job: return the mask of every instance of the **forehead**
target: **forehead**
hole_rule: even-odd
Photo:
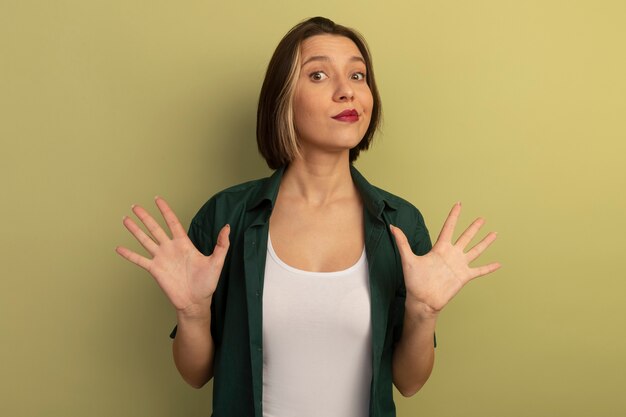
[[[301,45],[301,50],[302,62],[306,62],[307,58],[315,56],[322,56],[334,59],[358,57],[363,58],[363,57],[356,44],[350,39],[343,36],[326,34],[313,36],[304,40]]]

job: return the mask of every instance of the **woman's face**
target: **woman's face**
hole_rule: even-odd
[[[300,145],[305,154],[311,151],[338,152],[347,151],[359,144],[369,126],[373,104],[373,97],[366,80],[366,67],[365,62],[356,44],[347,37],[333,35],[318,35],[305,39],[301,45],[301,64],[299,77],[297,81],[293,104],[295,127]]]

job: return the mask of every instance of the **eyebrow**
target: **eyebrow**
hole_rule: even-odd
[[[327,56],[313,56],[304,61],[302,65],[303,66],[304,66],[310,62],[317,61],[329,62],[332,60]],[[361,62],[364,64],[366,64],[364,59],[362,57],[358,56],[353,56],[348,60],[351,62]]]

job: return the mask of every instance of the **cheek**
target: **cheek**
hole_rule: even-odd
[[[295,100],[293,106],[294,111],[293,120],[295,130],[299,135],[303,135],[307,136],[311,130],[313,125],[315,125],[306,102]]]
[[[294,108],[294,126],[297,132],[304,134],[307,132],[311,133],[319,129],[323,121],[323,115],[319,110],[315,103],[310,100],[294,100],[293,110]]]
[[[364,135],[371,123],[372,116],[373,112],[373,97],[371,93],[368,88],[368,93],[364,101],[364,110],[365,108],[364,117],[364,122],[362,126],[362,135]]]
[[[373,96],[369,87],[367,87],[365,93],[364,91],[363,100],[363,105],[366,110],[367,108],[367,113],[371,115],[371,114],[373,107]]]
[[[311,109],[311,105],[310,100],[306,100],[307,92],[299,89],[294,96],[293,101],[293,108],[294,116],[297,120],[299,118],[308,117],[306,115],[310,113]]]

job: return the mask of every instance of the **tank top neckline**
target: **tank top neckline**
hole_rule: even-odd
[[[365,246],[363,249],[361,255],[354,265],[342,270],[327,272],[316,272],[299,269],[289,265],[280,259],[275,251],[271,242],[271,238],[268,231],[268,239],[267,250],[274,261],[280,266],[286,270],[299,275],[321,277],[325,277],[329,278],[347,275],[353,272],[366,262],[366,255]]]

